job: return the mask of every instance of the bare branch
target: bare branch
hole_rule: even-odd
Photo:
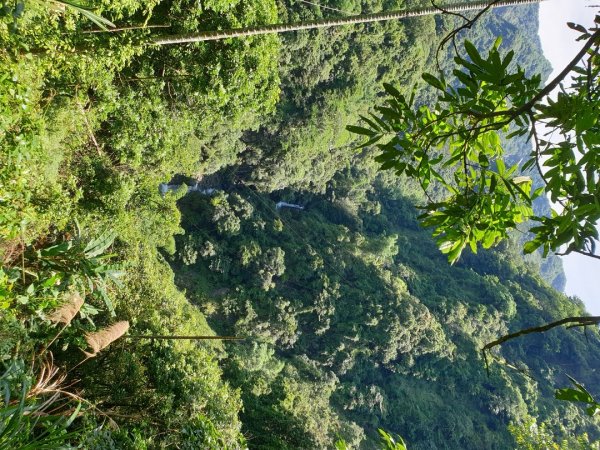
[[[448,33],[441,41],[436,51],[436,63],[439,69],[439,53],[451,39],[458,57],[458,52],[455,40],[456,36],[462,31],[466,29],[470,29],[479,19],[484,14],[495,6],[496,4],[501,2],[501,0],[494,0],[489,3],[471,19],[469,19],[463,15],[443,8],[435,4],[434,0],[431,0],[432,5],[437,9],[445,14],[459,16],[466,22],[464,24]]]
[[[599,255],[589,252],[581,251],[583,250],[572,249],[572,250],[561,253],[555,253],[555,255],[560,256],[565,256],[570,254],[571,253],[577,253],[582,255],[585,256],[597,259],[600,259],[600,255]]]
[[[536,333],[542,333],[557,327],[568,324],[574,324],[571,326],[585,326],[600,324],[600,316],[581,316],[579,317],[569,317],[553,322],[540,326],[526,328],[510,334],[501,337],[487,344],[483,347],[482,351],[485,352],[510,340],[512,340],[525,335]]]

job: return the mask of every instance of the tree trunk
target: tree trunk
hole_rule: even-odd
[[[151,44],[158,45],[165,45],[196,42],[207,41],[267,34],[274,34],[293,31],[322,28],[401,19],[442,13],[442,9],[431,7],[410,11],[391,11],[373,14],[362,15],[290,24],[276,24],[227,30],[207,31],[197,33],[176,35],[164,37],[158,37],[151,40]],[[490,5],[491,1],[480,1],[478,2],[466,2],[442,7],[445,13],[457,13],[484,8]],[[506,6],[537,3],[543,0],[505,0],[492,4],[494,8]]]

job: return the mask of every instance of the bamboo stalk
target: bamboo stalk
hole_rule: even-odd
[[[225,30],[207,31],[189,34],[182,34],[163,37],[158,37],[151,39],[150,44],[157,45],[167,45],[218,40],[267,34],[274,34],[295,31],[374,22],[394,20],[429,15],[438,14],[442,12],[438,7],[431,7],[411,11],[399,10],[370,14],[289,24],[276,24]],[[468,11],[489,7],[489,1],[480,1],[478,2],[467,2],[443,7],[443,11],[447,13]],[[493,4],[493,8],[526,4],[537,3],[545,0],[507,0]]]
[[[131,335],[124,338],[131,339],[152,339],[175,340],[243,340],[246,339],[242,337],[230,336],[201,336],[203,335],[194,336],[168,335]]]

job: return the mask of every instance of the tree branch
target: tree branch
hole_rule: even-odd
[[[467,22],[447,34],[442,40],[439,45],[436,52],[436,63],[439,69],[439,54],[442,48],[446,45],[448,41],[452,40],[456,53],[458,54],[455,38],[460,32],[466,29],[470,29],[479,18],[489,10],[493,8],[495,4],[499,3],[502,0],[492,0],[487,6],[477,13],[477,15],[472,19],[467,19],[464,15],[451,12],[437,5],[434,0],[431,0],[432,6],[445,14],[451,14],[460,17]]]
[[[583,251],[581,250],[573,249],[569,251],[561,253],[555,253],[555,255],[560,256],[565,256],[573,252],[576,253],[581,254],[581,255],[597,259],[600,259],[600,255],[598,255],[588,252]]]
[[[600,37],[600,30],[597,30],[588,40],[579,52],[563,70],[535,96],[528,102],[519,108],[514,113],[514,117],[531,110],[534,105],[555,89],[574,68],[587,53],[589,49],[593,46]]]
[[[510,340],[526,335],[534,333],[542,333],[557,327],[568,324],[574,324],[571,326],[586,326],[598,324],[600,323],[600,316],[582,316],[578,317],[569,317],[543,325],[524,329],[518,331],[501,337],[487,344],[483,347],[482,351],[485,352]]]
[[[590,37],[586,43],[578,53],[560,73],[537,94],[530,100],[518,108],[504,111],[493,112],[488,114],[481,115],[482,118],[488,118],[500,116],[507,116],[514,118],[531,111],[535,105],[554,90],[575,67],[600,38],[600,28]]]

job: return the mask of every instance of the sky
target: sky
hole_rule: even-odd
[[[600,1],[596,0],[547,0],[540,3],[539,16],[540,25],[539,33],[545,58],[550,61],[553,69],[550,79],[557,75],[574,56],[582,46],[583,42],[575,42],[575,38],[580,35],[566,26],[566,22],[574,22],[590,27],[599,8],[590,8],[589,5],[598,5]],[[567,295],[575,295],[585,302],[587,310],[593,315],[600,315],[600,280],[594,277],[600,277],[600,260],[576,254],[562,257],[567,280],[566,289]]]

